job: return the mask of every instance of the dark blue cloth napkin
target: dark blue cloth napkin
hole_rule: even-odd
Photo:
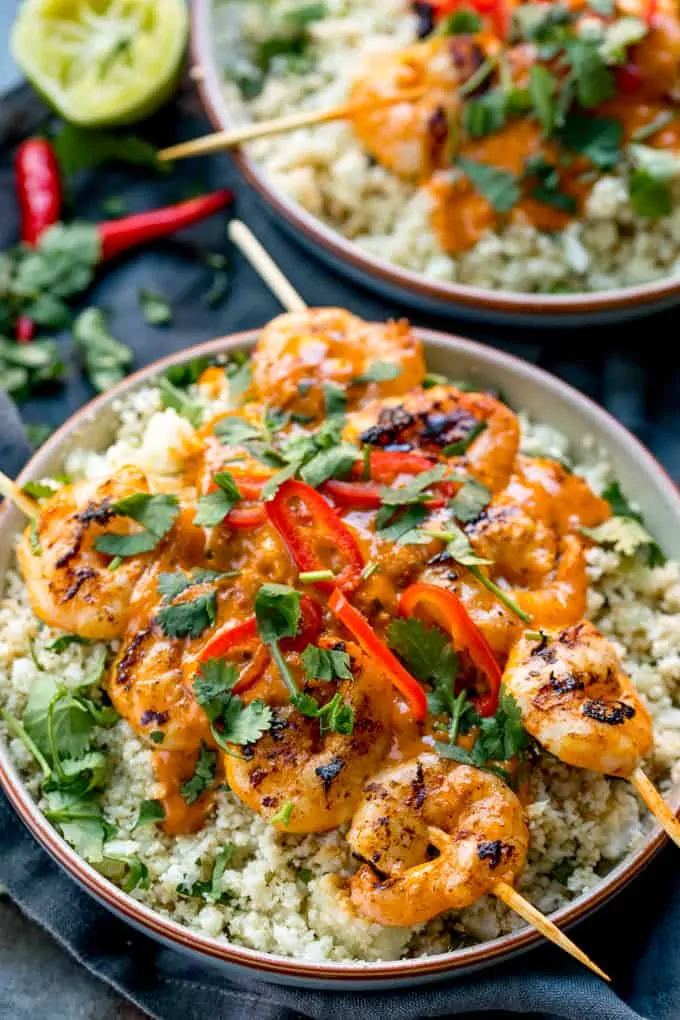
[[[173,1020],[213,1017],[234,1020],[291,1020],[298,1015],[336,1020],[355,1014],[370,1020],[392,1020],[453,1015],[505,1017],[518,1013],[550,1020],[678,1020],[680,1016],[680,893],[678,850],[666,850],[632,888],[574,932],[577,941],[616,979],[611,989],[551,946],[542,947],[506,965],[429,987],[362,994],[322,993],[228,980],[222,973],[161,947],[117,920],[77,888],[33,841],[0,793],[0,879],[21,909],[56,938],[78,961],[156,1017]],[[233,256],[230,296],[216,309],[202,302],[211,274],[193,255],[194,248],[227,251],[224,221],[219,217],[194,229],[181,243],[159,245],[107,269],[86,301],[110,308],[112,333],[134,348],[137,366],[211,337],[260,325],[281,310],[244,260]],[[477,336],[547,367],[603,403],[650,445],[676,476],[680,478],[680,438],[673,424],[680,397],[680,365],[667,344],[675,335],[672,313],[629,327],[567,333],[473,329],[458,321],[411,316],[417,323]],[[194,182],[204,189],[232,185],[238,194],[236,212],[250,224],[309,303],[341,305],[374,319],[408,314],[408,309],[356,287],[303,252],[275,229],[226,157],[184,164],[168,179],[115,169],[86,176],[73,197],[77,215],[89,219],[100,219],[103,196],[123,193],[133,210],[176,200]],[[0,249],[15,241],[16,224],[10,164],[12,144],[39,124],[44,111],[22,90],[0,103]],[[70,374],[66,384],[22,406],[24,420],[56,426],[93,395],[80,374],[66,336],[61,339]],[[29,450],[15,408],[0,393],[0,469],[15,474]],[[191,101],[185,101],[150,126],[162,141],[195,136],[207,128]],[[175,315],[172,326],[154,330],[144,323],[136,301],[139,287],[149,287],[171,299]],[[0,1017],[16,1017],[12,957],[0,957]],[[87,1003],[75,1002],[69,1016],[91,1016]]]

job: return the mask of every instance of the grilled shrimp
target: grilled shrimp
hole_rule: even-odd
[[[521,804],[513,792],[498,777],[469,766],[453,764],[430,752],[376,774],[366,785],[362,801],[355,812],[347,838],[353,853],[364,862],[350,881],[350,898],[357,911],[369,920],[387,926],[408,926],[421,924],[449,909],[462,909],[490,891],[499,880],[513,884],[523,867],[528,847],[529,835]]]
[[[482,427],[463,455],[450,458],[452,464],[468,472],[495,492],[503,488],[508,482],[519,445],[519,423],[513,412],[490,394],[463,392],[450,385],[440,385],[427,390],[417,390],[401,398],[395,397],[374,401],[361,410],[349,416],[345,436],[350,441],[360,438],[364,443],[383,448],[406,446],[441,455],[446,447],[468,438],[473,430]]]
[[[554,567],[557,556],[557,543],[554,531],[542,522],[531,517],[521,506],[494,500],[481,514],[479,518],[467,525],[465,530],[475,551],[479,556],[493,561],[491,571],[502,576],[511,583],[532,587],[541,584]]]
[[[33,535],[30,525],[22,537],[17,552],[20,568],[26,584],[32,608],[37,617],[46,623],[90,639],[107,640],[118,637],[124,632],[130,612],[130,595],[145,566],[148,556],[127,557],[114,571],[108,569],[111,557],[95,551],[94,544],[97,537],[105,532],[127,534],[140,529],[130,518],[115,515],[110,505],[132,494],[149,492],[146,476],[136,468],[128,467],[104,481],[84,480],[63,487],[41,507]]]
[[[572,532],[579,532],[581,527],[594,527],[610,517],[611,511],[608,503],[594,493],[585,479],[579,475],[570,473],[558,462],[553,459],[518,455],[508,486],[498,498],[498,504],[508,503],[521,506],[530,517],[552,528],[560,535]]]
[[[355,645],[343,641],[342,646],[350,656],[353,679],[334,686],[325,681],[307,684],[304,690],[326,704],[337,690],[354,711],[354,721],[352,733],[321,732],[319,720],[305,717],[287,702],[273,707],[274,720],[270,729],[250,749],[250,754],[243,758],[225,757],[226,778],[231,789],[250,809],[271,820],[288,803],[293,805],[289,820],[273,823],[283,831],[297,833],[323,832],[337,827],[350,819],[361,796],[364,782],[380,765],[389,747],[392,700],[389,682],[370,659]],[[331,647],[338,644],[329,637],[321,641]],[[293,669],[294,658],[291,654],[289,661]]]
[[[652,724],[650,716],[633,685],[624,672],[613,646],[589,621],[581,622],[539,640],[525,636],[513,647],[502,681],[520,707],[525,728],[547,750],[568,764],[615,776],[630,776],[652,747]]]
[[[565,535],[560,542],[559,557],[553,577],[542,586],[532,590],[514,589],[511,594],[523,610],[531,615],[534,626],[553,627],[566,626],[577,622],[586,611],[588,581],[585,557],[581,540],[576,535]]]
[[[400,177],[409,180],[427,179],[437,169],[449,165],[457,132],[456,126],[460,113],[460,101],[457,96],[457,86],[482,65],[486,55],[472,39],[459,40],[440,37],[417,43],[393,53],[371,56],[370,65],[364,66],[351,91],[351,100],[358,107],[352,116],[353,129],[366,149],[380,164]],[[401,101],[382,106],[384,99],[402,93],[415,93]],[[416,93],[423,88],[422,97]]]
[[[327,383],[351,387],[348,394],[350,406],[364,397],[398,395],[420,385],[424,377],[425,367],[422,345],[404,320],[378,324],[368,323],[342,309],[322,308],[278,316],[262,330],[253,355],[253,392],[256,398],[277,407],[318,418],[324,415],[324,398],[323,385]],[[400,372],[395,378],[376,383],[352,385],[352,381],[359,378],[376,362],[385,362],[396,367]]]

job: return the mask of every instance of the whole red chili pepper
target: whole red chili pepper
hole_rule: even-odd
[[[226,188],[208,195],[198,197],[176,204],[114,220],[100,223],[97,228],[101,244],[100,261],[105,261],[129,249],[152,240],[172,234],[215,213],[230,204],[233,199],[233,193]]]
[[[46,229],[60,219],[62,200],[61,178],[57,159],[50,143],[43,138],[25,140],[18,148],[15,157],[15,173],[18,201],[21,215],[20,226],[20,240],[32,248]],[[16,338],[21,343],[29,342],[35,334],[35,325],[28,316],[20,315],[16,328]]]

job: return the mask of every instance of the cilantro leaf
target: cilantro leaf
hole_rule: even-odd
[[[48,650],[59,654],[74,644],[85,646],[89,646],[93,643],[91,639],[85,638],[77,634],[65,634],[57,638],[53,643],[48,646]]]
[[[105,314],[101,309],[92,307],[82,311],[73,324],[73,336],[74,342],[84,361],[85,372],[96,392],[104,392],[124,378],[132,363],[133,357],[132,350],[115,339],[109,331]]]
[[[568,43],[566,49],[568,59],[574,76],[576,97],[580,106],[587,110],[603,103],[607,100],[613,98],[616,92],[614,75],[600,52],[598,42],[579,38],[571,38]]]
[[[463,125],[467,136],[474,139],[498,132],[504,125],[507,119],[508,111],[507,97],[504,90],[497,88],[488,91],[485,95],[469,98],[463,107]]]
[[[448,636],[436,627],[428,628],[416,618],[393,620],[388,629],[388,642],[413,675],[422,682],[431,684],[433,689],[428,698],[428,707],[432,713],[439,714],[444,712],[453,713],[455,696],[454,690],[459,668],[458,657]]]
[[[82,128],[64,121],[52,141],[60,165],[65,175],[70,175],[84,169],[89,169],[101,166],[107,163],[120,162],[167,171],[169,165],[159,162],[156,148],[142,138],[134,134]]]
[[[300,607],[301,593],[286,585],[266,583],[259,590],[255,599],[255,612],[259,636],[263,642],[268,643],[287,637],[294,637],[297,633],[301,612]]]
[[[156,619],[164,634],[170,638],[198,637],[215,622],[217,614],[217,604],[216,595],[214,591],[183,602],[161,606],[157,614]]]
[[[673,201],[672,192],[668,182],[659,180],[644,170],[637,168],[632,171],[629,181],[629,194],[631,207],[636,215],[649,219],[658,219],[670,215],[673,209]]]
[[[498,761],[505,761],[517,756],[521,757],[532,740],[523,727],[521,711],[512,695],[501,687],[498,707],[494,716],[483,718],[479,721],[480,732],[472,752],[475,763],[485,765],[489,760]]]
[[[465,436],[455,442],[448,445],[442,450],[442,454],[447,457],[461,456],[466,453],[469,447],[478,436],[485,431],[488,426],[486,421],[479,421],[473,425]]]
[[[60,760],[64,758],[78,759],[84,755],[88,748],[93,734],[95,723],[86,705],[59,682],[57,678],[47,673],[40,673],[32,685],[23,719],[24,728],[39,750],[55,765],[55,757]],[[50,728],[53,735],[50,740]]]
[[[613,516],[600,525],[590,528],[582,526],[581,531],[598,544],[612,546],[615,551],[625,556],[632,556],[639,547],[648,545],[653,542],[652,537],[639,521],[630,517]]]
[[[203,421],[204,412],[200,404],[189,397],[179,388],[172,383],[165,375],[158,382],[158,387],[163,407],[174,409],[179,415],[183,417],[196,429]]]
[[[446,36],[460,34],[476,34],[482,29],[482,21],[479,15],[474,11],[466,7],[462,7],[450,14],[442,18],[437,26],[437,35],[441,35]]]
[[[183,363],[170,366],[166,371],[165,376],[174,387],[185,388],[197,382],[204,371],[210,364],[210,359],[206,357],[199,357]]]
[[[262,437],[261,431],[253,424],[238,416],[232,415],[228,415],[217,423],[214,430],[215,434],[221,441],[224,445],[242,445],[245,441],[261,439]]]
[[[604,170],[612,169],[618,161],[624,135],[622,122],[614,118],[593,115],[577,112],[572,112],[567,115],[559,133],[559,139],[564,147],[578,153],[588,159],[598,168]]]
[[[14,287],[19,296],[34,297],[41,293],[48,293],[58,298],[65,298],[83,292],[93,280],[95,267],[100,260],[101,244],[96,226],[82,222],[74,222],[68,225],[58,223],[48,228],[41,236],[36,246],[21,259],[16,268]]]
[[[475,552],[466,535],[461,529],[455,528],[450,531],[446,536],[447,540],[447,553],[455,560],[463,565],[468,567],[482,565],[491,564],[491,560],[478,556]]]
[[[222,880],[225,870],[229,866],[235,850],[234,844],[228,844],[217,853],[209,879],[205,881],[198,880],[190,885],[181,882],[177,887],[177,893],[183,897],[202,899],[210,903],[225,902],[228,897],[222,891]]]
[[[138,292],[138,300],[147,324],[153,326],[167,325],[172,322],[173,316],[172,308],[169,304],[162,296],[147,288],[140,288]]]
[[[604,37],[598,47],[598,51],[603,60],[608,64],[624,64],[627,59],[627,52],[629,47],[641,41],[649,33],[649,27],[642,18],[631,16],[625,16],[616,18],[611,24],[606,26]]]
[[[571,214],[575,213],[577,207],[575,199],[569,194],[560,190],[561,181],[559,172],[556,166],[549,163],[541,156],[529,158],[525,163],[525,179],[533,179],[537,182],[530,188],[529,193],[532,198]]]
[[[194,774],[191,779],[181,784],[179,793],[189,806],[213,785],[217,760],[217,753],[208,749],[202,740]]]
[[[412,504],[402,511],[399,507],[384,507],[377,513],[375,521],[377,534],[380,539],[405,545],[412,544],[425,544],[429,541],[428,537],[423,535],[419,528],[424,522],[428,514],[427,508],[421,504]]]
[[[221,715],[222,727],[219,734],[223,740],[239,745],[245,745],[256,742],[271,726],[273,716],[270,706],[258,699],[252,701],[244,706],[240,698],[233,697]]]
[[[313,487],[317,488],[330,478],[346,478],[351,471],[359,455],[358,448],[348,443],[343,443],[338,446],[321,451],[311,458],[300,470],[300,476],[304,482]]]
[[[405,506],[411,504],[421,503],[427,498],[426,489],[443,479],[448,468],[444,465],[437,465],[431,469],[422,472],[400,486],[380,486],[380,497],[384,506]]]
[[[301,658],[305,674],[310,679],[325,681],[333,681],[339,679],[351,680],[353,677],[350,656],[342,649],[324,649],[311,644],[305,648]]]
[[[488,488],[473,478],[468,478],[449,504],[449,508],[460,522],[466,523],[476,520],[488,504],[492,495]]]
[[[402,372],[401,366],[390,362],[376,361],[369,365],[363,373],[352,380],[353,384],[365,384],[373,382],[381,382],[390,381],[400,376]]]
[[[347,402],[347,396],[345,390],[341,387],[332,383],[323,383],[324,402],[325,412],[327,417],[344,414]]]
[[[251,382],[251,363],[249,357],[243,352],[237,352],[228,363],[226,370],[229,386],[230,397],[234,400],[238,400],[241,396],[248,388]]]
[[[161,801],[154,799],[141,801],[138,816],[133,826],[132,831],[146,825],[163,821],[165,817],[165,811]]]
[[[94,544],[96,550],[109,555],[125,557],[152,551],[172,527],[179,510],[179,502],[176,496],[168,494],[135,493],[110,505],[114,514],[131,518],[144,527],[142,532],[124,535],[107,532],[96,537]]]
[[[633,508],[622,491],[618,481],[613,481],[602,493],[602,498],[609,504],[612,514],[616,516],[630,517],[642,523],[643,519],[641,513]]]
[[[44,793],[48,804],[45,816],[58,827],[64,837],[74,848],[79,855],[91,863],[100,863],[104,857],[104,844],[115,832],[115,828],[105,820],[99,801],[90,796],[86,796],[60,789],[53,789]]]
[[[194,695],[198,704],[202,707],[211,723],[218,719],[231,700],[233,689],[239,678],[239,673],[233,663],[228,663],[223,659],[213,659],[201,663],[198,674],[193,683]]]
[[[178,596],[191,587],[217,580],[221,578],[230,576],[239,572],[220,572],[202,568],[197,568],[188,574],[180,570],[160,573],[157,582],[157,591],[164,596],[164,603],[173,601]]]
[[[193,522],[198,526],[213,527],[219,525],[233,508],[240,500],[240,493],[232,474],[223,470],[215,475],[214,480],[218,487],[216,490],[200,497],[198,501],[198,508]]]
[[[460,156],[456,162],[474,188],[490,203],[497,213],[507,213],[516,205],[520,198],[520,190],[517,176],[511,172],[503,170],[486,163],[473,161],[466,157]]]
[[[336,692],[328,702],[321,706],[316,698],[303,692],[291,695],[291,702],[299,713],[307,717],[319,720],[321,733],[332,732],[348,735],[353,732],[354,724],[354,711],[351,705],[343,701],[340,692]]]
[[[530,70],[528,90],[534,113],[540,124],[545,135],[550,135],[556,123],[556,106],[554,100],[557,90],[557,81],[554,75],[544,66],[540,64],[534,64]]]

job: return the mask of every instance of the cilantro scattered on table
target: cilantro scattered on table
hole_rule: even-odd
[[[86,374],[92,385],[99,392],[105,392],[126,376],[133,359],[132,351],[113,337],[108,328],[105,314],[100,308],[91,307],[84,310],[73,323],[73,337],[76,348],[82,356]]]
[[[173,319],[173,313],[170,305],[165,298],[148,288],[140,288],[138,292],[138,300],[144,316],[145,321],[152,326],[158,326],[170,324]]]
[[[159,161],[156,148],[139,136],[128,133],[88,129],[82,128],[64,121],[51,140],[63,173],[68,176],[86,169],[93,169],[108,163],[121,162],[154,169],[163,172],[168,172],[169,164]]]

